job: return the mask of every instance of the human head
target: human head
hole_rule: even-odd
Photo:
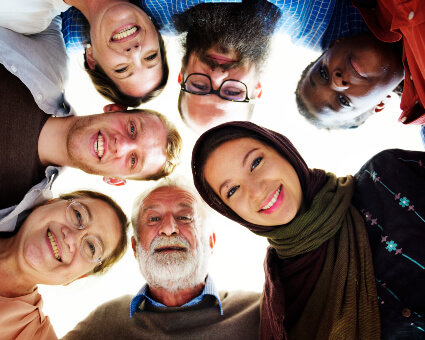
[[[128,222],[127,218],[119,206],[109,197],[100,193],[82,190],[62,195],[55,199],[46,202],[34,208],[22,225],[16,236],[19,247],[22,251],[23,257],[18,256],[18,262],[22,267],[26,268],[25,272],[38,283],[55,285],[60,284],[66,284],[84,276],[95,274],[103,274],[124,255],[127,245],[127,234]],[[83,258],[79,250],[81,239],[87,234],[96,235],[103,244],[103,256],[101,264],[90,262]],[[71,199],[83,205],[89,214],[89,222],[86,228],[79,230],[69,224],[65,212]],[[54,256],[53,247],[53,242],[58,246],[60,261]],[[48,231],[54,241],[49,240]]]
[[[78,117],[68,133],[67,140],[67,151],[72,163],[71,166],[78,168],[88,173],[127,179],[148,180],[161,178],[171,173],[179,162],[182,140],[174,125],[167,120],[164,116],[153,110],[140,110],[121,112],[107,112],[102,114]]]
[[[379,40],[370,33],[360,35],[338,40],[314,62],[309,65],[303,72],[295,93],[299,111],[303,116],[317,127],[330,129],[339,128],[351,128],[359,126],[371,115],[382,110],[388,98],[388,94],[396,88],[404,78],[404,72],[399,45],[385,43]]]
[[[183,84],[189,75],[195,73],[201,73],[210,77],[212,82],[212,88],[217,90],[224,81],[232,79],[240,81],[246,85],[248,90],[248,97],[252,99],[259,98],[262,90],[260,80],[263,66],[267,57],[272,33],[280,16],[280,12],[278,8],[266,1],[256,0],[237,4],[202,4],[195,6],[180,14],[173,16],[174,26],[179,33],[185,33],[183,42],[184,54],[182,65],[178,80],[179,84]],[[211,127],[229,120],[250,120],[254,105],[252,104],[227,101],[215,95],[199,95],[187,93],[180,91],[178,109],[183,120],[188,126],[198,132],[202,132]]]
[[[218,148],[228,142],[248,138],[258,141],[269,148],[274,150],[292,166],[299,180],[303,196],[305,207],[309,206],[316,192],[318,183],[322,183],[325,174],[323,170],[318,171],[309,169],[304,161],[295,148],[287,138],[273,131],[269,130],[248,122],[231,122],[216,127],[206,132],[198,139],[193,150],[192,157],[192,170],[195,186],[203,199],[214,209],[225,216],[255,231],[264,230],[263,224],[250,223],[229,208],[215,192],[206,179],[205,172],[205,167],[213,152]],[[214,165],[218,167],[219,163]]]
[[[150,286],[159,287],[171,292],[175,292],[182,289],[192,288],[204,282],[208,269],[208,264],[215,242],[215,236],[207,221],[207,211],[205,205],[193,189],[180,179],[166,179],[141,194],[134,202],[132,217],[133,232],[132,243],[133,249],[143,275]]]
[[[90,23],[83,19],[86,43],[88,44],[84,54],[84,67],[91,79],[97,91],[104,97],[112,102],[130,107],[136,107],[151,100],[162,92],[167,82],[169,72],[164,41],[158,30],[144,11],[129,2],[116,2],[115,5],[106,5],[98,15],[94,17]]]

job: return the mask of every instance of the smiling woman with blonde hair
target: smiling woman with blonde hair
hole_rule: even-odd
[[[127,233],[128,221],[120,207],[109,197],[99,193],[90,191],[76,191],[46,202],[33,208],[30,212],[25,212],[26,217],[18,223],[17,229],[10,233],[5,232],[7,216],[0,216],[0,326],[2,339],[57,339],[48,317],[42,313],[43,302],[37,288],[37,284],[54,285],[65,285],[85,276],[105,272],[124,255],[127,245]]]

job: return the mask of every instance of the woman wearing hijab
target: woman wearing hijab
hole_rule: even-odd
[[[219,213],[241,224],[260,236],[267,237],[270,245],[265,262],[266,277],[261,314],[261,339],[350,339],[409,338],[424,338],[425,324],[423,316],[425,310],[424,275],[425,253],[423,242],[425,235],[425,198],[424,194],[425,158],[424,153],[393,150],[383,151],[367,162],[356,176],[337,177],[322,170],[310,169],[287,138],[275,132],[247,122],[231,122],[209,130],[199,138],[193,150],[192,167],[195,186],[205,201]]]

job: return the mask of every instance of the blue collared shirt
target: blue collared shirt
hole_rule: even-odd
[[[359,12],[354,7],[349,0],[267,0],[277,6],[282,11],[282,16],[275,31],[290,35],[293,43],[302,46],[318,51],[325,49],[337,39],[343,36],[350,36],[362,33],[368,30]],[[148,14],[156,26],[160,28],[160,32],[165,35],[176,35],[171,19],[172,15],[183,12],[189,8],[201,3],[226,2],[226,3],[241,2],[241,0],[133,0],[133,2]],[[79,18],[83,16],[78,10],[72,8],[62,14],[63,24],[62,32],[68,52],[82,51],[83,47],[82,41],[83,31]]]
[[[205,295],[209,295],[213,296],[217,299],[220,310],[221,315],[223,315],[223,310],[220,298],[218,292],[214,283],[211,277],[207,276],[204,288],[201,294],[197,297],[185,304],[180,307],[184,307],[193,306],[201,302]],[[137,295],[132,299],[130,306],[130,317],[132,317],[139,307],[142,302],[146,299],[149,303],[157,307],[162,307],[166,308],[168,307],[154,300],[147,295],[149,291],[148,285],[146,283],[139,291]]]

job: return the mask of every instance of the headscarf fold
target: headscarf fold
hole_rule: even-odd
[[[195,185],[203,199],[215,210],[248,228],[256,234],[267,238],[272,248],[268,251],[265,263],[266,276],[261,311],[261,328],[260,335],[262,339],[380,339],[380,319],[371,252],[363,219],[359,213],[351,204],[355,183],[352,176],[338,178],[330,173],[326,174],[323,170],[309,169],[300,155],[287,138],[275,132],[248,122],[231,122],[216,127],[206,132],[198,139],[192,154],[192,168]],[[282,156],[288,160],[297,172],[308,210],[285,225],[267,227],[249,223],[237,215],[215,195],[213,191],[204,188],[197,161],[203,143],[208,143],[212,135],[220,129],[234,126],[246,129],[265,138]],[[309,277],[315,284],[304,289],[299,272],[300,268],[309,273]],[[299,298],[285,296],[285,289],[291,285],[300,287]],[[285,315],[286,311],[296,311],[295,301],[302,301],[302,308],[298,308],[295,319]],[[287,304],[290,299],[294,304]]]

